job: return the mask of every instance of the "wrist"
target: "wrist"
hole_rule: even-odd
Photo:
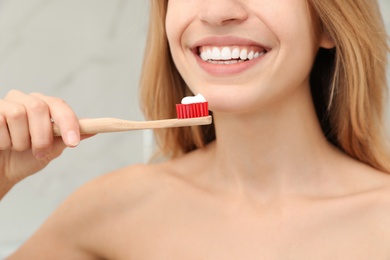
[[[4,180],[0,180],[0,202],[4,196],[11,190],[14,185],[11,183]]]

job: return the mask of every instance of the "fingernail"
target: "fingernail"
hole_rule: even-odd
[[[69,131],[67,134],[67,143],[72,146],[76,146],[78,145],[80,141],[78,136],[75,131]]]

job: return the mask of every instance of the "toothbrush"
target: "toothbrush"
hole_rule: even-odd
[[[113,118],[106,118],[84,119],[79,120],[80,130],[80,134],[94,134],[116,132],[121,132],[135,130],[153,129],[162,128],[182,127],[187,126],[203,125],[207,125],[212,123],[212,116],[204,116],[206,117],[201,117],[182,119],[150,120],[152,121],[130,121],[121,119]],[[53,132],[54,136],[60,136],[61,134],[59,128],[53,123]]]
[[[115,118],[106,118],[84,119],[79,120],[80,130],[80,134],[84,135],[117,132],[121,132],[135,130],[166,128],[180,127],[202,125],[208,125],[212,123],[212,118],[209,114],[208,109],[208,103],[202,100],[202,102],[197,102],[189,104],[177,104],[176,107],[178,118],[174,119],[155,120],[147,121],[131,121]],[[61,136],[61,132],[57,126],[53,123],[53,132],[54,136]]]
[[[181,104],[176,104],[177,117],[180,119],[191,118],[209,116],[208,103],[204,97],[200,94],[199,94],[195,96],[184,97],[181,102]]]

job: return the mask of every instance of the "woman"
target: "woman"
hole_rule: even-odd
[[[361,0],[331,1],[310,0],[273,1],[251,0],[166,0],[151,2],[152,14],[142,80],[144,112],[149,119],[174,117],[174,106],[184,95],[201,93],[208,99],[215,123],[210,127],[172,129],[156,132],[162,154],[171,158],[159,164],[131,166],[106,175],[84,186],[67,200],[48,220],[10,259],[283,259],[386,259],[390,257],[388,242],[390,238],[390,168],[383,119],[384,99],[386,92],[385,68],[388,49],[385,32],[376,1]],[[45,166],[67,146],[76,146],[80,140],[77,119],[71,109],[58,99],[37,94],[28,95],[12,90],[1,103],[2,185],[0,190],[3,195],[17,182]],[[65,134],[62,140],[52,138],[50,117]]]

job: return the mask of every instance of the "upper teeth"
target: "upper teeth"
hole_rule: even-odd
[[[218,61],[241,60],[251,60],[259,57],[265,54],[267,50],[257,47],[241,47],[237,46],[227,47],[228,46],[222,47],[217,47],[205,46],[199,48],[200,58],[205,61]]]

